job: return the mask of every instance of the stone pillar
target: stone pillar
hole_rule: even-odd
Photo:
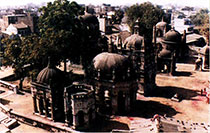
[[[51,119],[54,120],[54,110],[53,106],[53,102],[52,100],[51,107]]]
[[[44,103],[45,113],[45,117],[48,117],[49,112],[48,111],[48,104],[46,96],[46,92],[44,92]]]
[[[163,37],[166,33],[167,31],[167,25],[165,25],[163,33]]]
[[[111,93],[112,91],[111,96],[111,102],[112,114],[115,114],[117,111],[117,96],[118,92],[115,87],[116,86],[112,86]]]
[[[55,115],[54,112],[55,114],[54,107],[55,103],[54,98],[54,92],[51,92],[51,100],[50,98],[51,102],[51,119],[54,120],[55,120]],[[51,91],[52,91],[52,90],[51,89]]]
[[[100,69],[98,69],[97,72],[97,80],[100,80],[100,75],[101,77],[100,73]]]
[[[176,70],[176,56],[175,58],[176,54],[174,52],[171,59],[173,60],[171,60],[170,71],[170,75],[174,75]]]
[[[145,50],[145,40],[143,39],[145,39],[143,35],[142,46],[141,50]]]
[[[114,82],[116,78],[115,73],[115,69],[113,69],[112,72],[112,78],[113,82]]]
[[[187,55],[187,51],[186,40],[186,31],[185,29],[183,33],[181,47],[179,48],[180,50],[180,54],[181,58],[185,56],[186,53]]]
[[[131,74],[130,69],[128,66],[127,73],[127,78],[130,79]]]
[[[64,107],[65,119],[65,123],[69,124],[70,123],[69,120],[68,115],[69,117],[69,109],[70,107],[68,99],[68,94],[66,86],[64,89]]]
[[[39,105],[39,114],[42,115],[43,113],[43,101],[42,97],[39,97],[38,101]]]
[[[37,104],[37,103],[36,99],[37,101],[36,96],[35,94],[32,98],[33,98],[33,103],[34,109],[34,113],[38,113]]]
[[[108,47],[108,51],[109,53],[113,53],[113,47],[112,36],[110,36],[109,41]]]

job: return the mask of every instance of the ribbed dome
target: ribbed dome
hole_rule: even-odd
[[[168,31],[165,35],[162,42],[168,44],[179,44],[181,41],[181,35],[178,31],[171,29],[173,30]]]
[[[99,22],[96,16],[88,13],[82,16],[83,19],[86,23],[99,24]]]
[[[137,34],[134,34],[129,37],[127,39],[126,37],[123,47],[127,49],[136,49],[140,50],[142,45],[143,39],[143,37]]]
[[[128,58],[124,56],[117,54],[113,53],[109,53],[105,52],[104,53],[98,54],[93,60],[94,67],[96,70],[99,69],[103,71],[104,69],[104,71],[108,70],[107,71],[114,68],[115,69],[121,69],[125,63],[126,63]]]
[[[135,72],[132,65],[131,61],[126,57],[118,54],[113,53],[109,53],[105,52],[104,53],[98,54],[93,60],[93,65],[95,70],[100,70],[100,79],[107,80],[109,80],[113,78],[113,76],[115,77],[115,81],[124,81],[134,79],[136,78]],[[131,76],[128,76],[129,75]]]
[[[55,83],[60,83],[61,80],[62,82],[63,76],[62,70],[61,72],[59,69],[58,69],[54,67],[50,67],[49,65],[41,71],[38,75],[37,78],[37,82],[42,84],[46,84],[49,85],[51,81],[52,82],[54,83],[57,82]]]

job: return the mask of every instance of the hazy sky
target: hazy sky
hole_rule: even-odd
[[[152,2],[154,4],[158,4],[163,5],[167,4],[178,5],[183,5],[197,7],[202,7],[209,8],[210,10],[210,5],[209,0],[75,0],[77,3],[82,4],[94,4],[99,5],[103,3],[106,3],[114,5],[129,5],[137,3],[140,3],[148,1]],[[55,1],[53,0],[0,0],[0,7],[7,6],[15,6],[24,5],[30,3],[39,4],[43,2]]]

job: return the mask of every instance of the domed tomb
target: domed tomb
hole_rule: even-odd
[[[143,37],[137,34],[134,34],[126,38],[124,43],[123,47],[128,50],[131,49],[136,50],[140,50],[142,45],[143,39]]]
[[[98,54],[93,60],[93,65],[95,72],[97,72],[93,80],[94,85],[96,89],[95,88],[96,100],[96,108],[99,109],[99,112],[107,114],[115,114],[117,113],[129,111],[131,107],[136,99],[136,94],[138,87],[138,85],[136,81],[137,77],[134,68],[133,70],[133,65],[129,58],[125,56],[119,54],[111,53],[103,52],[105,53]]]
[[[64,108],[63,103],[64,105],[63,98],[64,80],[64,76],[62,72],[54,66],[51,66],[50,62],[49,62],[47,67],[45,68],[38,74],[36,82],[32,82],[31,84],[31,88],[33,101],[34,109],[34,113],[43,116],[41,115],[45,115],[46,118],[49,117],[53,120],[56,121],[64,121]]]

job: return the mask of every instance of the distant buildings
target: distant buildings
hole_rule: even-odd
[[[0,32],[2,32],[4,34],[10,35],[15,34],[19,34],[17,35],[23,36],[27,35],[31,33],[37,32],[38,29],[37,28],[38,17],[36,13],[26,13],[22,10],[24,9],[17,9],[19,10],[15,10],[13,14],[9,15],[3,15],[1,20],[0,18]]]
[[[183,33],[183,32],[185,29],[187,33],[192,33],[194,29],[194,25],[192,23],[190,19],[186,18],[178,19],[180,18],[175,18],[174,21],[174,25],[175,29],[181,33]]]

